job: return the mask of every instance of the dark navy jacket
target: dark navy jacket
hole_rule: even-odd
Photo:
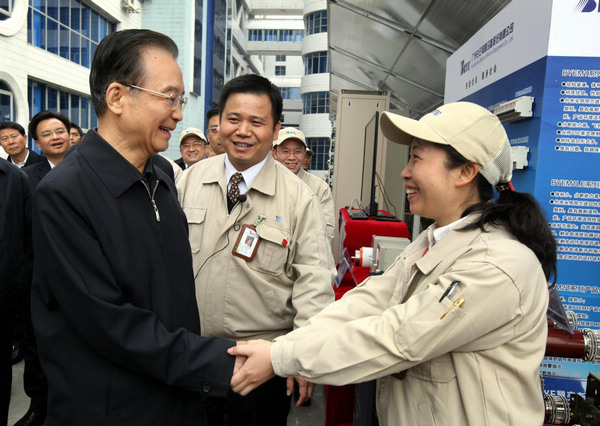
[[[109,424],[114,425],[204,425],[203,395],[226,396],[235,360],[225,352],[235,343],[221,339],[201,337],[186,218],[178,203],[173,182],[149,161],[143,175],[95,132],[91,129],[75,152],[68,155],[38,186],[33,204],[33,235],[35,262],[32,295],[32,313],[41,360],[49,382],[49,395],[47,425]]]

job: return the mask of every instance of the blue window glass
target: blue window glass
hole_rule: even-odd
[[[107,29],[108,25],[107,20],[100,16],[99,19],[99,41],[100,41],[107,35],[108,27]]]
[[[327,11],[325,10],[314,12],[306,16],[306,29],[307,35],[325,32],[327,31]]]
[[[13,121],[16,114],[16,108],[14,102],[14,96],[11,89],[2,81],[0,81],[0,121],[4,121],[9,120]]]
[[[11,17],[13,11],[14,5],[14,1],[16,0],[0,0],[0,21],[5,20]]]
[[[311,164],[310,168],[313,170],[326,170],[329,168],[328,166],[330,146],[330,142],[329,138],[307,138],[306,143],[307,141],[308,148],[312,150],[315,154],[311,157]]]
[[[325,50],[324,52],[315,52],[307,54],[304,58],[305,66],[305,74],[325,73],[329,72],[328,65],[328,54]]]
[[[58,90],[54,88],[48,86],[47,91],[47,103],[44,109],[48,109],[53,111],[57,111],[58,109]]]
[[[71,19],[70,26],[72,30],[77,31],[81,31],[81,8],[80,4],[76,1],[75,0],[71,0]]]
[[[80,35],[74,32],[71,32],[70,56],[70,60],[73,62],[77,63],[81,63],[80,46],[80,43],[81,39]]]
[[[60,0],[59,13],[60,19],[60,23],[61,23],[68,26],[70,23],[70,0]]]
[[[99,36],[99,17],[97,13],[93,11],[91,11],[91,18],[90,33],[90,37],[92,41],[98,42],[100,41]]]
[[[312,92],[310,93],[305,93],[303,101],[303,114],[310,114],[329,113],[329,92]]]
[[[31,40],[32,44],[37,47],[44,48],[45,46],[43,39],[45,40],[45,18],[38,12],[34,10],[32,18],[32,24],[31,33],[32,31]]]
[[[69,38],[70,32],[68,28],[61,24],[60,26],[59,24],[60,36],[60,53],[59,51],[60,56],[66,59],[70,59],[69,44]]]
[[[84,7],[82,7],[81,12],[81,34],[84,36],[89,38],[90,34],[90,10]]]
[[[46,0],[31,0],[30,3],[31,6],[35,9],[43,13],[46,13]]]
[[[70,116],[69,111],[69,94],[63,91],[59,91],[59,96],[60,112],[66,116]]]
[[[91,66],[90,61],[90,42],[89,40],[82,37],[81,40],[81,65],[88,68]]]
[[[91,106],[91,102],[89,98],[84,97],[61,90],[33,80],[28,81],[30,113],[32,116],[41,111],[46,110],[57,111],[64,114],[84,129],[97,126],[97,118]]]
[[[265,30],[265,41],[277,41],[277,30]]]
[[[29,0],[30,4],[28,12],[28,43],[46,50],[83,66],[89,67],[97,44],[108,34],[116,31],[116,25],[100,15],[78,0]],[[10,0],[0,0],[0,7],[3,1]]]
[[[88,105],[89,103],[87,98],[83,97],[80,98],[80,122],[78,123],[80,127],[85,128],[89,128],[89,109]]]
[[[73,121],[77,124],[81,126],[79,123],[81,122],[80,115],[79,100],[81,99],[80,96],[74,95],[72,93],[71,98],[71,102],[70,117],[71,121]]]
[[[48,16],[58,21],[59,15],[58,0],[47,0],[47,12],[46,12]]]
[[[47,45],[44,45],[42,40],[42,45],[41,47],[54,54],[58,55],[59,51],[59,35],[58,24],[55,20],[48,19],[47,22],[47,42],[46,40]]]

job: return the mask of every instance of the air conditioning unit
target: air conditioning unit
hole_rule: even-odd
[[[529,96],[523,96],[512,100],[501,103],[494,108],[493,113],[499,118],[501,122],[513,122],[533,117],[533,108],[534,98]]]
[[[135,0],[121,0],[121,7],[127,10],[128,13],[137,13],[138,11],[136,7]]]

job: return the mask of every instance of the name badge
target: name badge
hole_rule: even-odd
[[[232,251],[233,255],[249,261],[253,260],[256,254],[259,244],[260,246],[261,239],[258,234],[254,225],[244,224]]]

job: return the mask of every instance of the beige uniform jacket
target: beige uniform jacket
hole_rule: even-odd
[[[327,229],[327,233],[330,243],[333,241],[335,229],[336,218],[334,204],[331,191],[328,184],[323,180],[316,176],[306,171],[301,167],[297,175],[300,179],[310,187],[317,197],[321,206],[325,220]]]
[[[177,183],[180,202],[188,220],[197,298],[200,314],[202,336],[216,336],[235,340],[263,338],[269,340],[303,324],[334,300],[332,285],[335,275],[335,267],[321,212],[317,198],[303,182],[269,155],[266,162],[246,194],[246,201],[235,206],[228,215],[226,199],[227,186],[224,159],[223,155],[203,160],[185,171]],[[251,262],[231,254],[244,224],[254,225],[260,215],[264,217],[255,228],[261,239],[255,258]]]
[[[477,425],[543,425],[544,407],[538,369],[544,355],[547,336],[546,312],[548,303],[547,283],[535,254],[504,230],[495,228],[485,233],[478,230],[464,232],[452,231],[423,256],[427,243],[426,232],[422,233],[398,258],[384,275],[370,278],[312,319],[306,326],[278,339],[270,350],[275,373],[282,376],[302,375],[314,382],[339,385],[377,379],[377,402],[378,418],[382,425]],[[445,290],[454,279],[461,283],[450,297],[439,301]],[[462,308],[454,307],[441,319],[452,303],[464,298]],[[389,375],[407,369],[405,379],[399,380]]]

